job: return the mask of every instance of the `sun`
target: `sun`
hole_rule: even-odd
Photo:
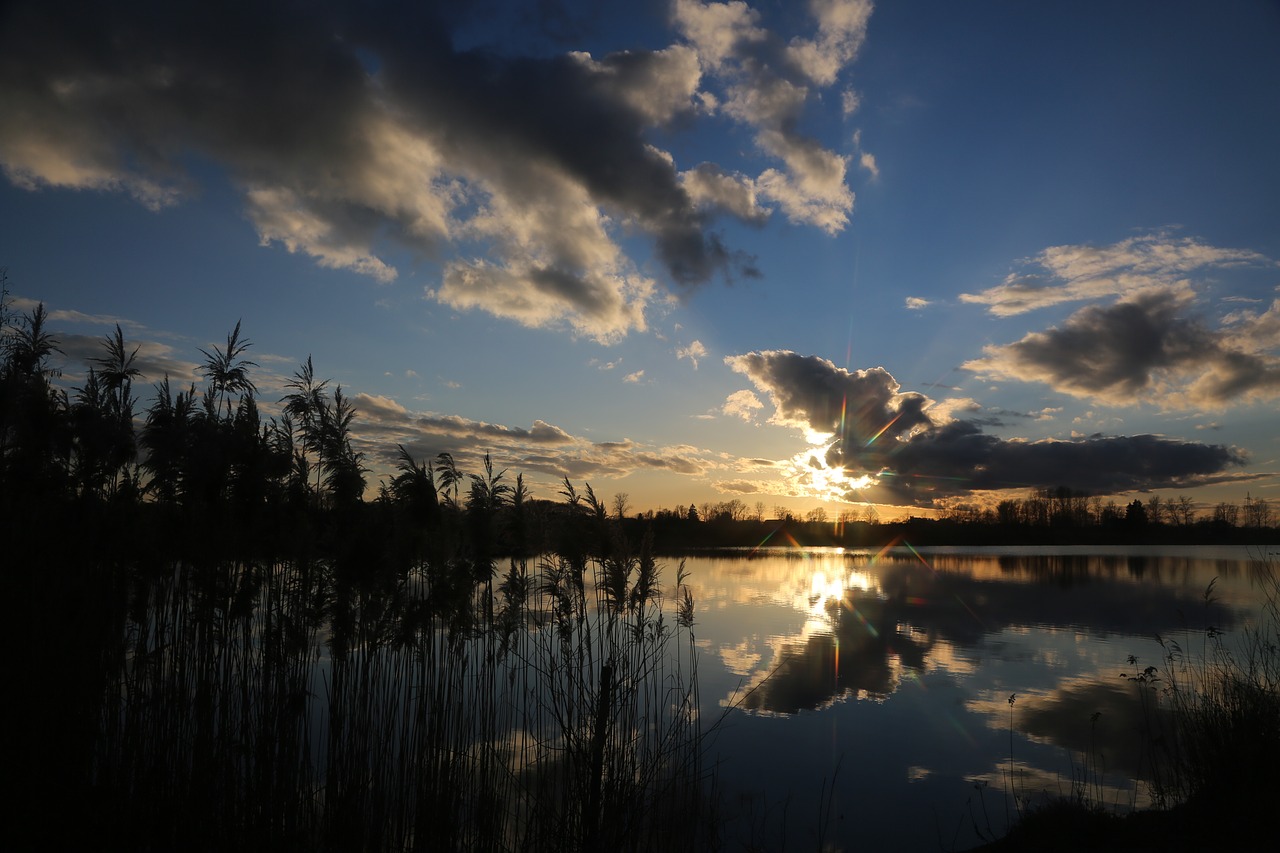
[[[877,477],[865,474],[851,477],[843,467],[829,466],[822,461],[834,442],[824,446],[812,448],[795,455],[789,461],[793,479],[808,497],[825,501],[850,503],[855,500],[854,495],[877,484]]]

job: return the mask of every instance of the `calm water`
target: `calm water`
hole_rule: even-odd
[[[712,749],[719,759],[722,793],[731,813],[730,850],[752,845],[799,850],[953,850],[980,843],[972,825],[1004,833],[1011,755],[1017,791],[1032,800],[1069,792],[1085,755],[1093,755],[1090,773],[1108,803],[1145,805],[1145,787],[1134,784],[1141,718],[1134,685],[1119,676],[1163,663],[1157,634],[1199,650],[1207,624],[1237,637],[1258,612],[1250,548],[969,548],[895,549],[889,551],[769,550],[688,559],[696,596],[702,713],[706,721],[724,716]],[[1204,592],[1215,577],[1214,602],[1206,606]]]

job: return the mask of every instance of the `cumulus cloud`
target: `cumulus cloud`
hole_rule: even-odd
[[[732,369],[747,376],[762,391],[769,395],[774,406],[773,422],[802,429],[816,439],[840,433],[865,441],[882,435],[891,440],[932,424],[924,410],[932,401],[917,392],[902,392],[893,377],[882,367],[849,372],[818,356],[802,356],[790,351],[763,351],[728,357],[724,360]]]
[[[694,168],[681,174],[682,184],[696,206],[706,209],[727,211],[745,222],[760,223],[767,219],[770,211],[761,205],[755,182],[752,178],[744,175],[727,173],[714,163],[702,163]]]
[[[1149,435],[1109,436],[1095,435],[1068,441],[1007,439],[985,433],[979,423],[955,416],[972,408],[971,401],[959,401],[944,407],[934,407],[930,399],[916,392],[904,391],[884,368],[847,371],[824,359],[785,351],[764,351],[726,358],[728,366],[747,376],[775,407],[774,422],[798,427],[821,446],[820,454],[808,451],[807,472],[820,484],[857,482],[860,499],[866,489],[879,501],[927,504],[940,499],[974,492],[1012,488],[1065,486],[1094,494],[1112,494],[1138,489],[1181,488],[1239,479],[1231,470],[1245,461],[1238,449]]]
[[[1264,313],[1239,314],[1216,330],[1191,314],[1190,298],[1182,292],[1153,289],[1109,306],[1089,306],[1074,313],[1061,327],[1030,333],[1012,344],[985,346],[983,357],[966,362],[963,367],[985,376],[1044,383],[1065,394],[1115,405],[1154,402],[1166,408],[1221,408],[1234,402],[1273,399],[1280,395],[1280,360],[1277,356],[1276,326],[1280,323],[1280,299]]]
[[[704,3],[693,0],[676,0],[673,14],[677,28],[697,52],[703,69],[724,87],[714,102],[721,112],[753,129],[758,149],[782,162],[783,168],[765,169],[752,184],[758,196],[778,205],[791,221],[812,225],[834,234],[847,224],[855,196],[846,184],[847,159],[800,133],[798,120],[812,91],[832,86],[863,44],[873,4],[865,0],[813,0],[808,8],[817,25],[817,34],[786,41],[762,27],[760,14],[743,2]]]
[[[1062,393],[1114,406],[1153,402],[1164,408],[1221,408],[1234,403],[1270,400],[1280,395],[1280,299],[1265,310],[1247,308],[1228,312],[1215,322],[1206,312],[1202,292],[1211,290],[1211,274],[1234,266],[1275,267],[1277,262],[1250,250],[1214,247],[1196,239],[1161,231],[1102,247],[1073,245],[1050,247],[1028,261],[1000,285],[977,294],[961,294],[961,301],[985,305],[996,316],[1007,317],[1069,302],[1096,302],[1077,310],[1059,326],[1030,332],[1012,343],[984,346],[983,355],[962,366],[985,377],[1044,383]],[[1226,296],[1222,303],[1257,305],[1259,300]]]
[[[468,48],[454,37],[480,12],[465,3],[321,4],[303,14],[284,1],[175,8],[158,0],[121,4],[20,0],[7,6],[0,48],[7,60],[0,70],[0,167],[11,182],[27,189],[56,187],[126,192],[156,211],[179,202],[196,190],[188,166],[193,157],[214,163],[233,180],[261,242],[388,283],[399,275],[391,255],[397,247],[442,260],[443,276],[425,294],[455,309],[485,311],[528,326],[554,326],[607,343],[646,326],[645,316],[661,285],[621,248],[619,229],[645,236],[667,284],[684,288],[752,269],[746,256],[724,245],[713,226],[716,215],[761,223],[775,204],[791,219],[834,231],[844,226],[853,203],[844,158],[798,132],[796,120],[819,89],[832,85],[864,40],[871,5],[863,0],[814,0],[812,33],[788,40],[766,29],[745,3],[675,2],[673,43],[653,50],[520,56],[493,46]],[[649,140],[657,128],[724,115],[754,128],[758,150],[776,163],[753,178],[738,168],[712,163],[681,167]]]
[[[930,300],[920,297],[913,297],[915,296],[905,298],[905,307],[910,310],[920,310],[932,304]]]
[[[1047,248],[1022,264],[1022,268],[1012,273],[1000,284],[982,292],[961,294],[960,301],[987,306],[989,313],[1004,317],[1069,302],[1123,296],[1131,298],[1151,290],[1167,291],[1171,289],[1188,292],[1190,275],[1215,269],[1245,265],[1276,265],[1274,261],[1250,250],[1212,247],[1192,237],[1177,237],[1166,231],[1129,238],[1110,246],[1067,245]]]
[[[641,369],[625,376],[623,380],[626,383],[630,383],[634,384],[639,383],[642,381],[645,374],[645,370]]]

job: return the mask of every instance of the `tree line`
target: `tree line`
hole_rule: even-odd
[[[1040,527],[1121,527],[1138,528],[1150,526],[1233,528],[1241,527],[1263,529],[1274,526],[1276,519],[1274,509],[1266,499],[1247,495],[1243,505],[1222,501],[1205,511],[1188,495],[1179,495],[1175,498],[1166,498],[1156,494],[1121,505],[1115,501],[1064,487],[1036,489],[1026,497],[1002,500],[993,507],[982,507],[966,503],[958,503],[948,508],[944,515],[948,520],[987,525]]]

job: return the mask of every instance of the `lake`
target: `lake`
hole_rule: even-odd
[[[720,552],[686,559],[696,603],[702,719],[718,725],[712,745],[728,826],[728,849],[959,850],[981,843],[980,833],[1001,836],[1017,808],[1009,783],[1024,804],[1071,793],[1073,782],[1087,782],[1091,796],[1123,810],[1150,803],[1144,784],[1133,782],[1143,762],[1141,685],[1122,677],[1165,663],[1158,637],[1176,641],[1194,657],[1207,649],[1204,629],[1213,625],[1230,644],[1258,617],[1261,592],[1254,582],[1259,549],[1242,547],[1016,548],[897,548],[878,551],[766,549]]]

